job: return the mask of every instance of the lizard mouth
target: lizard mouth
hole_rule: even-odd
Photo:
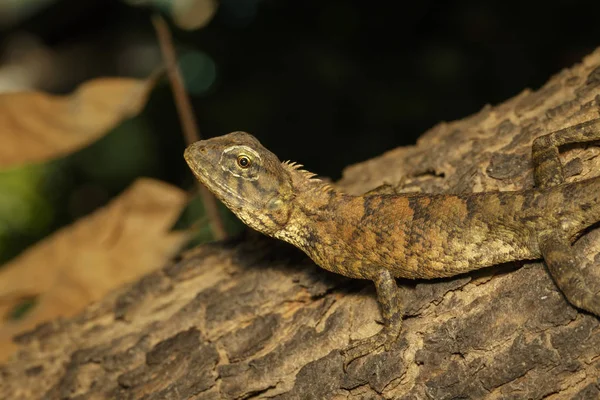
[[[202,158],[202,154],[206,154],[206,150],[204,146],[199,142],[195,142],[185,148],[184,153],[184,158],[190,167],[196,167],[197,165],[196,161],[198,158]]]
[[[200,142],[195,142],[187,147],[184,152],[184,158],[191,170],[198,180],[205,184],[206,182],[210,181],[210,175],[204,166],[206,165],[210,165],[210,161],[206,160],[206,156],[207,152],[205,146]]]

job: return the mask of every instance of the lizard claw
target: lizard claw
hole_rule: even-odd
[[[382,347],[384,347],[386,351],[389,351],[398,338],[398,332],[385,326],[380,332],[370,337],[356,341],[341,351],[344,361],[343,368],[346,373],[348,365],[356,359],[372,353]]]

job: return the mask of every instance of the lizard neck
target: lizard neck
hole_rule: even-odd
[[[314,174],[298,168],[302,167],[291,163],[283,163],[290,175],[294,194],[290,216],[284,228],[275,233],[275,237],[292,244],[307,252],[311,249],[315,241],[319,241],[323,234],[322,229],[326,222],[336,218],[336,211],[346,195],[339,192],[328,184],[316,178]]]
[[[302,165],[289,162],[281,163],[290,175],[294,196],[294,208],[306,208],[309,213],[316,212],[321,212],[330,206],[334,199],[342,195],[329,184],[316,177],[314,173],[301,169]]]

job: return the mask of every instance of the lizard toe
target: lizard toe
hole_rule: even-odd
[[[349,364],[355,360],[364,356],[372,353],[382,347],[387,351],[389,351],[397,340],[398,333],[391,329],[383,328],[380,332],[370,337],[353,342],[349,346],[342,350],[342,354],[344,357],[344,371],[346,371]]]

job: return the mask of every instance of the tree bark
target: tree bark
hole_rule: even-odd
[[[344,372],[341,351],[351,340],[376,334],[380,315],[371,283],[347,279],[320,269],[293,247],[249,232],[237,240],[200,246],[158,271],[92,305],[75,318],[45,324],[15,340],[21,345],[19,353],[0,369],[0,398],[93,399],[211,399],[266,398],[293,399],[347,398],[442,399],[467,398],[600,399],[600,319],[570,306],[555,286],[541,262],[523,262],[499,266],[450,279],[430,281],[399,280],[407,313],[398,343],[390,352],[380,351],[357,360]],[[424,134],[415,146],[397,148],[379,157],[347,168],[336,186],[349,193],[361,193],[388,182],[402,191],[445,192],[474,192],[494,190],[516,190],[532,187],[531,145],[534,137],[600,116],[600,48],[581,63],[559,73],[537,91],[526,90],[497,107],[487,106],[476,114],[459,121],[439,124]],[[587,144],[564,149],[562,156],[570,182],[600,175],[600,147]],[[600,280],[600,229],[595,229],[573,245],[586,256]]]

